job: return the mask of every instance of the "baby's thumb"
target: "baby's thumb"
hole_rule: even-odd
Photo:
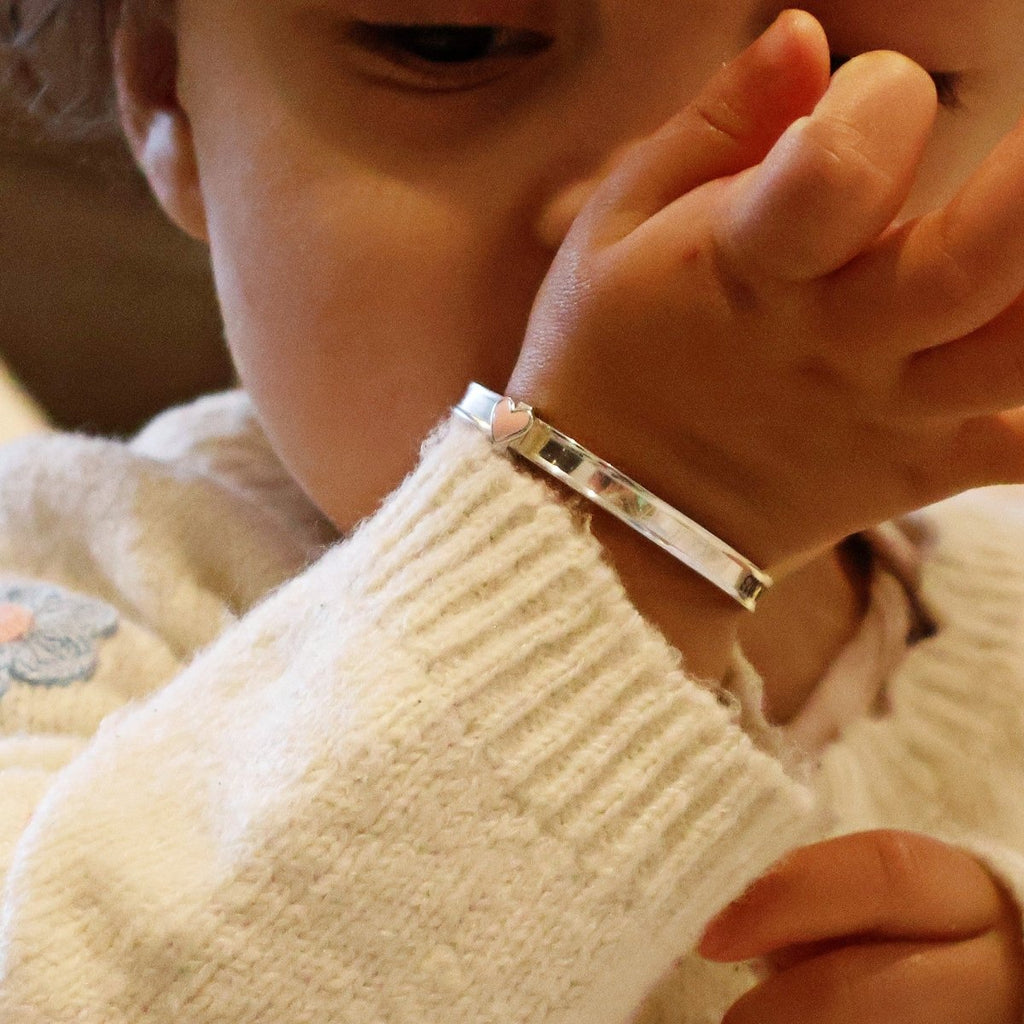
[[[602,183],[584,216],[590,237],[599,245],[615,243],[677,198],[706,182],[738,173],[761,161],[791,123],[811,112],[829,85],[829,48],[820,24],[810,15],[799,10],[785,11],[764,34],[714,76],[691,103],[655,133],[631,147],[611,175]]]

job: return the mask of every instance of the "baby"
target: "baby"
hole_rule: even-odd
[[[168,413],[128,444],[65,436],[17,443],[0,452],[0,647],[4,652],[0,1019],[6,1022],[404,1022],[1019,1024],[1024,1018],[1024,649],[1024,519],[974,487],[1024,481],[1024,127],[1024,38],[1019,0],[823,0],[798,13],[753,0],[176,0],[27,0],[10,8],[11,39],[24,73],[44,82],[61,38],[82,53],[109,43],[120,125],[166,214],[209,247],[228,339],[245,391]],[[774,577],[755,614],[624,523],[577,500],[449,412],[472,380],[522,402]],[[911,542],[890,521],[948,498],[924,514],[932,546]]]

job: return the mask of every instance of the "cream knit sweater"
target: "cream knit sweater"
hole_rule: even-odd
[[[891,825],[927,831],[977,850],[1024,899],[1024,513],[992,512],[993,498],[971,494],[934,510],[942,541],[925,574],[925,595],[941,624],[939,635],[915,648],[890,684],[891,713],[851,727],[816,766],[798,765],[759,718],[687,678],[674,651],[636,614],[592,539],[542,485],[494,454],[469,426],[449,423],[427,445],[417,471],[351,538],[319,555],[330,533],[271,458],[243,397],[228,394],[164,416],[130,445],[72,437],[31,438],[0,449],[0,864],[5,880],[0,928],[0,1020],[5,1024],[434,1024],[711,1024],[752,978],[746,968],[710,967],[689,953],[708,919],[790,847],[831,832]],[[756,698],[757,683],[738,655],[733,689]]]

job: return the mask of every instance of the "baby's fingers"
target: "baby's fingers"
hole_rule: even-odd
[[[1017,1003],[1013,985],[1014,973],[998,938],[991,933],[955,943],[870,943],[841,947],[774,975],[741,998],[727,1013],[722,1024],[935,1024],[940,1021],[961,1024],[1017,1024]]]
[[[922,835],[888,831],[873,831],[839,837],[798,850],[757,882],[710,925],[699,948],[702,955],[713,960],[739,960],[767,955],[783,948],[853,936],[911,939],[956,939],[978,934],[1000,918],[1004,909],[1002,894],[986,870],[969,854]]]
[[[862,324],[868,311],[874,323],[887,325],[882,340],[891,354],[899,355],[946,343],[976,330],[1009,306],[1024,290],[1024,126],[1023,118],[993,151],[948,205],[900,228],[830,280],[827,295],[833,316],[852,324]]]
[[[810,116],[799,120],[790,127],[762,163],[736,180],[716,239],[727,266],[742,279],[777,278],[799,281],[824,276],[849,262],[880,236],[902,207],[913,184],[915,172],[933,124],[937,106],[935,88],[927,73],[908,59],[892,52],[873,52],[855,58],[837,72],[827,93]]]
[[[715,75],[696,98],[657,132],[632,147],[595,195],[582,219],[594,241],[599,244],[616,243],[679,197],[708,181],[737,173],[761,160],[789,124],[812,109],[828,85],[828,47],[822,28],[812,16],[798,11],[785,11],[757,41]]]
[[[913,416],[963,418],[997,413],[1024,406],[1024,295],[999,316],[965,338],[916,353],[905,363],[900,388],[900,400],[904,410]]]

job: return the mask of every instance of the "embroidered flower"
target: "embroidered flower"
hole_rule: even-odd
[[[54,585],[25,582],[0,584],[0,695],[6,692],[13,682],[47,686],[65,686],[77,680],[88,680],[97,668],[97,639],[112,635],[118,628],[118,613],[114,608],[99,600],[72,593]]]

